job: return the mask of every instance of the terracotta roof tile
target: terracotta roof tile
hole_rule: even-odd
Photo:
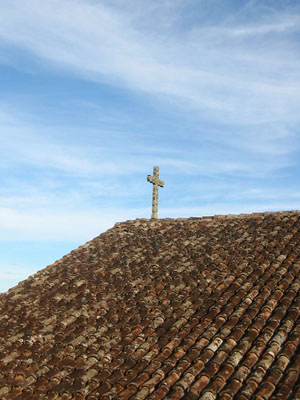
[[[290,399],[300,397],[299,373],[300,369],[300,213],[288,212],[183,219],[139,220],[121,223],[72,252],[0,296],[0,398],[4,400],[13,399],[54,399],[125,400],[129,399],[244,400]]]

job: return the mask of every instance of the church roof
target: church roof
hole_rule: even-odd
[[[300,317],[300,213],[295,211],[234,216],[224,216],[181,219],[138,220],[121,223],[77,249],[0,296],[0,398],[4,400],[13,399],[120,399],[146,399],[259,400],[300,398]]]

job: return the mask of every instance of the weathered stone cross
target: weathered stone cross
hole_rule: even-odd
[[[152,214],[151,218],[153,219],[157,219],[158,217],[158,187],[164,187],[164,181],[160,180],[159,177],[159,167],[154,165],[153,170],[153,176],[149,175],[147,177],[147,181],[153,184],[152,206]]]

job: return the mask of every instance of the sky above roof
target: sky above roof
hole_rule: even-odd
[[[143,2],[139,0],[12,0],[1,4],[0,25],[0,277],[0,293],[120,221],[151,216],[151,185],[145,179],[157,164],[166,186],[160,190],[159,217],[183,217],[235,213],[299,209],[300,135],[300,5],[298,0],[249,1],[159,0]]]

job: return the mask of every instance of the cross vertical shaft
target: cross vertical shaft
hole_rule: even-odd
[[[157,219],[158,217],[158,190],[159,186],[164,188],[164,181],[160,180],[159,177],[159,167],[154,165],[153,170],[153,176],[149,175],[147,177],[147,181],[153,184],[152,203],[152,214],[151,218],[153,219]]]

